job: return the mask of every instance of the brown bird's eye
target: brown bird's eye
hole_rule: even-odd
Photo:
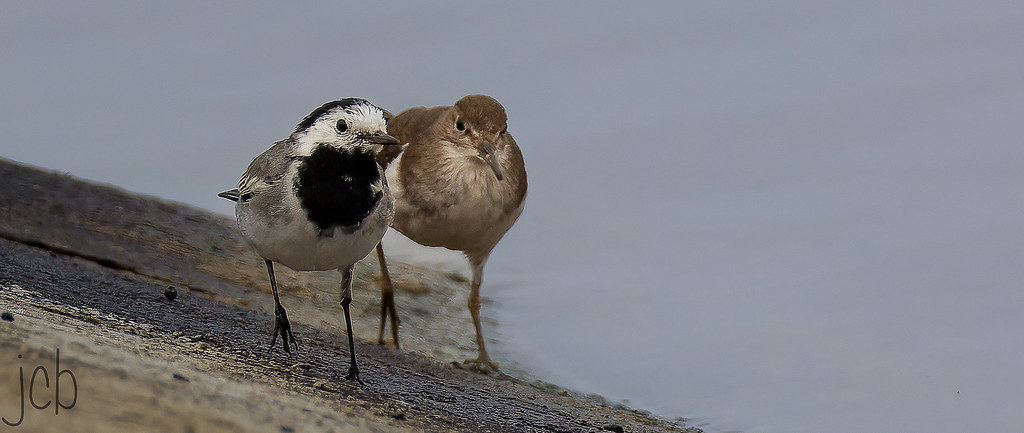
[[[340,132],[344,132],[348,129],[347,122],[343,119],[339,119],[336,125],[336,129]]]
[[[461,132],[465,131],[465,127],[464,123],[461,119],[457,119],[456,122],[455,126],[457,130]]]

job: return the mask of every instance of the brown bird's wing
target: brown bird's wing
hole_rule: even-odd
[[[511,164],[503,169],[508,171],[507,180],[511,182],[516,182],[515,191],[515,199],[508,202],[506,206],[507,211],[520,207],[527,193],[527,174],[524,159],[521,150],[510,133],[506,132],[502,134],[502,140],[504,140],[506,150],[509,154],[511,160]]]
[[[425,131],[442,115],[452,107],[435,107],[430,109],[423,107],[416,107],[405,110],[387,121],[387,133],[398,139],[400,146],[387,146],[377,155],[377,162],[386,168],[388,164],[395,160],[404,149],[407,144],[413,142],[417,136]]]

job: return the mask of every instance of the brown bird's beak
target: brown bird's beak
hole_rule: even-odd
[[[480,147],[480,154],[481,158],[488,162],[494,172],[496,177],[500,182],[504,179],[496,156],[493,144],[486,142]]]
[[[394,137],[388,134],[381,132],[376,133],[361,136],[361,138],[372,144],[391,145],[396,145],[400,142]]]

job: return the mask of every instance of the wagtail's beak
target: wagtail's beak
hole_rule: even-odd
[[[498,180],[502,182],[503,178],[493,144],[486,142],[480,146],[480,156],[487,162],[488,162]]]
[[[392,136],[382,132],[377,132],[379,133],[368,134],[361,137],[369,143],[385,145],[396,145],[400,143],[396,138]]]

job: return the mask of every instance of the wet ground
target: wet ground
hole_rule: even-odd
[[[281,432],[334,431],[596,432],[601,431],[700,431],[548,384],[499,375],[484,375],[454,368],[450,361],[472,357],[474,348],[466,309],[463,277],[401,263],[390,263],[398,280],[403,349],[375,344],[380,298],[373,257],[357,266],[354,293],[356,347],[363,383],[344,381],[349,353],[337,301],[338,273],[279,272],[283,304],[287,307],[300,348],[293,354],[267,350],[272,327],[271,300],[262,263],[241,240],[229,219],[184,206],[149,198],[0,160],[0,313],[5,313],[0,323],[0,417],[26,431],[253,431]]]

